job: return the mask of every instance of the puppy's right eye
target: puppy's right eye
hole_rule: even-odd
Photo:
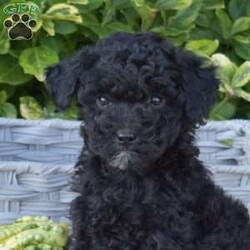
[[[101,108],[103,108],[107,107],[110,103],[110,102],[106,97],[102,96],[101,96],[99,97],[98,97],[96,101],[98,106]]]

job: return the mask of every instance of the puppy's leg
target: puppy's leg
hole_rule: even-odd
[[[78,196],[77,198],[72,201],[71,205],[70,210],[72,225],[72,234],[69,245],[69,250],[77,250],[90,249],[89,246],[89,239],[86,235],[86,231],[89,225],[86,221],[86,216],[87,210],[86,203],[83,198],[82,196]]]

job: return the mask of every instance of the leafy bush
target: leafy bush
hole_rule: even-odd
[[[9,40],[6,28],[0,25],[0,116],[15,117],[23,117],[29,119],[36,119],[56,117],[61,117],[69,119],[76,119],[77,114],[75,105],[64,114],[58,114],[54,112],[54,105],[50,102],[44,83],[44,74],[47,67],[72,54],[84,45],[92,43],[116,31],[126,31],[130,32],[145,31],[151,31],[156,32],[176,44],[208,58],[215,64],[219,66],[218,74],[222,81],[219,94],[219,99],[211,113],[210,118],[215,119],[250,118],[249,103],[250,99],[250,0],[138,0],[32,0],[40,9],[40,13],[27,13],[38,22],[34,30],[34,37],[30,40]],[[10,15],[0,11],[0,22],[3,23]],[[11,3],[17,3],[17,1],[5,1],[3,7]]]

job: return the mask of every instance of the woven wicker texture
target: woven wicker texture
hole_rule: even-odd
[[[47,215],[59,221],[64,221],[68,219],[68,210],[71,200],[78,195],[70,191],[68,182],[73,170],[74,163],[80,153],[83,141],[79,134],[79,130],[80,122],[64,121],[58,119],[39,121],[32,121],[0,118],[0,225],[10,222],[14,219],[24,215]],[[200,128],[197,133],[197,144],[201,150],[200,158],[214,174],[214,179],[218,184],[223,186],[228,193],[240,199],[250,208],[250,121],[233,120],[235,121],[217,122],[208,122],[208,124]]]

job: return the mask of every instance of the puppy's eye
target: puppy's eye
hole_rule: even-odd
[[[163,101],[162,98],[161,98],[157,96],[152,96],[150,99],[150,104],[154,106],[158,106],[162,104]]]
[[[106,97],[102,96],[101,96],[97,98],[97,102],[96,100],[98,106],[102,108],[103,108],[107,107],[110,103],[110,102]]]

